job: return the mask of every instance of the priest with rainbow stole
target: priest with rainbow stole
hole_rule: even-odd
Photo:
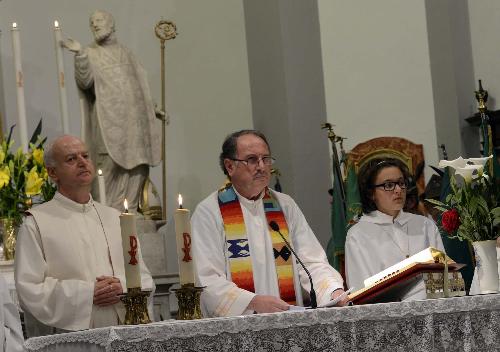
[[[254,130],[242,130],[229,135],[224,142],[220,156],[220,166],[230,181],[226,186],[210,195],[197,206],[192,218],[192,246],[198,284],[205,287],[201,297],[204,316],[232,316],[246,314],[279,312],[289,310],[291,306],[303,305],[302,291],[311,292],[309,277],[296,259],[301,260],[310,273],[319,306],[343,295],[343,281],[341,275],[329,265],[324,251],[306,221],[301,211],[290,196],[269,189],[271,165],[275,162],[264,134]],[[299,258],[293,255],[285,243],[289,242]],[[339,305],[345,305],[348,300],[340,298]]]

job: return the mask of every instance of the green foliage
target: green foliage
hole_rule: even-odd
[[[499,235],[500,215],[498,184],[480,171],[476,178],[469,180],[465,180],[461,178],[457,180],[457,173],[450,176],[451,193],[446,197],[445,202],[429,199],[426,200],[433,204],[436,209],[443,213],[452,209],[456,209],[459,215],[460,221],[460,225],[455,233],[447,234],[452,238],[456,238],[473,242],[496,239]],[[458,180],[461,181],[459,185]]]
[[[14,219],[16,224],[20,224],[22,219],[22,215],[31,205],[34,198],[41,197],[45,200],[50,200],[53,196],[56,190],[55,186],[48,177],[43,158],[43,146],[44,140],[39,137],[36,138],[35,143],[30,143],[29,151],[24,153],[21,147],[14,152],[11,150],[13,143],[11,139],[12,131],[12,127],[9,136],[1,142],[0,147],[0,217],[6,217]]]

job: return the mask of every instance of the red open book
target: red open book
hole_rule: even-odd
[[[386,302],[399,301],[402,296],[411,289],[416,282],[420,279],[420,274],[427,273],[443,273],[445,268],[444,259],[445,257],[448,264],[448,271],[451,272],[457,271],[466,265],[456,263],[448,257],[442,252],[430,247],[366,280],[365,281],[365,287],[349,295],[349,299],[355,304],[377,303]]]

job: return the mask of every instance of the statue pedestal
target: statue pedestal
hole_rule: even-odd
[[[156,229],[166,223],[163,221],[145,220],[142,218],[138,217],[137,222],[137,230],[143,259],[149,270],[150,271],[156,286],[154,297],[154,320],[157,321],[171,319],[170,298],[171,293],[170,288],[174,285],[179,284],[179,276],[177,272],[168,272],[167,268],[166,251],[166,240],[163,232],[160,232]]]
[[[179,273],[167,273],[165,274],[152,275],[156,286],[156,290],[154,296],[154,307],[155,321],[165,320],[172,319],[170,298],[171,294],[171,287],[175,285],[179,285]]]
[[[165,241],[162,235],[157,232],[156,221],[152,220],[145,220],[139,217],[137,219],[137,230],[141,248],[143,259],[152,275],[165,273],[167,268],[165,252]]]

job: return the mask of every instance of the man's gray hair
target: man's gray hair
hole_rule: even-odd
[[[48,167],[53,167],[57,164],[56,163],[54,156],[54,148],[55,143],[60,137],[54,139],[47,143],[44,149],[44,158],[45,166]]]

